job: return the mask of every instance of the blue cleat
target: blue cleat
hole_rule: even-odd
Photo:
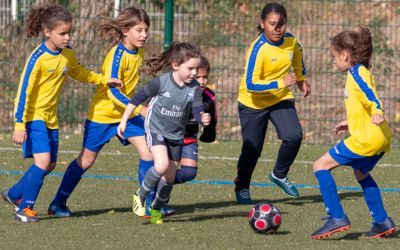
[[[176,210],[172,208],[168,207],[162,207],[161,209],[161,213],[163,218],[171,216],[174,214],[175,214]],[[150,208],[151,210],[150,206],[146,206],[146,208],[145,215],[143,217],[148,219],[149,218],[151,217]]]
[[[58,203],[52,202],[49,206],[47,211],[48,215],[53,215],[57,217],[63,218],[64,217],[69,217],[71,216],[71,212],[69,208],[67,206],[65,202],[63,203]]]
[[[385,221],[382,223],[376,223],[374,222],[370,231],[365,234],[366,237],[369,238],[378,238],[394,233],[396,230],[396,226],[393,221],[390,217],[387,217]]]
[[[280,187],[285,194],[291,197],[297,198],[298,196],[299,198],[299,193],[295,186],[291,183],[287,177],[281,179],[274,177],[272,173],[269,176],[269,180],[273,183]]]
[[[344,218],[327,218],[328,220],[325,225],[313,233],[312,232],[311,238],[315,239],[319,239],[326,238],[336,233],[340,232],[345,231],[351,228],[351,224],[346,214]]]
[[[250,196],[250,192],[249,189],[243,189],[241,190],[235,191],[237,203],[246,205],[248,204],[252,204],[252,200]]]

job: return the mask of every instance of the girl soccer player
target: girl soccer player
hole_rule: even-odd
[[[341,165],[347,165],[353,168],[354,175],[364,191],[364,197],[373,219],[372,227],[370,231],[366,233],[366,237],[373,238],[378,238],[395,232],[396,227],[392,219],[387,216],[380,193],[379,188],[369,172],[370,172],[385,153],[389,151],[391,138],[389,127],[384,118],[384,112],[382,104],[377,95],[375,81],[370,71],[370,59],[373,51],[371,34],[367,28],[363,28],[359,31],[345,31],[336,35],[331,42],[331,50],[333,62],[341,72],[347,72],[347,77],[344,95],[347,114],[347,120],[339,123],[335,127],[337,134],[342,135],[348,130],[351,135],[332,148],[313,164],[314,173],[320,185],[320,191],[329,217],[325,225],[313,233],[311,237],[315,239],[325,238],[337,232],[345,231],[351,227],[350,221],[344,212],[338,196],[335,182],[330,171]]]
[[[261,20],[258,28],[259,36],[252,44],[248,50],[246,68],[239,87],[238,105],[243,143],[241,153],[237,165],[237,176],[234,181],[236,198],[239,204],[252,204],[249,188],[251,179],[254,169],[261,154],[269,120],[273,123],[282,142],[274,168],[268,179],[280,187],[286,194],[292,197],[298,197],[299,193],[287,177],[291,165],[295,159],[302,141],[302,130],[295,107],[294,95],[287,87],[296,84],[306,97],[310,92],[310,86],[305,77],[305,69],[302,57],[302,50],[296,38],[291,33],[285,33],[287,20],[286,10],[281,4],[271,3],[265,6],[261,12]],[[292,68],[294,72],[290,74]]]
[[[3,199],[13,205],[17,211],[15,219],[26,222],[35,222],[39,220],[37,214],[33,209],[45,176],[55,168],[57,159],[58,145],[58,135],[57,106],[59,95],[67,75],[80,81],[103,85],[110,84],[121,84],[119,79],[111,79],[83,68],[76,60],[75,53],[69,46],[71,35],[72,15],[62,7],[54,5],[55,6],[33,8],[30,12],[26,21],[26,32],[29,37],[37,37],[42,31],[46,39],[30,55],[23,70],[15,102],[15,129],[13,135],[13,142],[19,145],[23,144],[23,158],[34,157],[34,162],[21,179],[10,189],[2,192]]]
[[[71,215],[70,209],[66,205],[67,200],[85,172],[94,164],[98,154],[104,145],[117,135],[117,127],[127,104],[135,92],[135,88],[139,80],[139,75],[138,70],[143,61],[144,53],[142,48],[148,37],[148,31],[150,24],[149,18],[146,12],[142,9],[138,9],[134,7],[130,7],[121,11],[119,15],[114,19],[106,17],[98,28],[101,37],[110,39],[111,38],[116,44],[109,52],[104,61],[102,68],[102,73],[107,76],[120,79],[124,84],[124,88],[120,89],[113,87],[103,86],[99,86],[92,100],[85,125],[85,129],[82,149],[78,157],[73,160],[68,167],[58,190],[48,209],[48,213],[60,217],[67,217]],[[146,170],[154,165],[152,156],[147,147],[144,132],[144,120],[138,113],[139,108],[135,110],[134,115],[129,117],[126,130],[124,135],[124,139],[119,138],[123,145],[131,144],[135,147],[139,154],[140,159],[139,164],[139,172]]]
[[[198,142],[199,124],[190,113],[189,119],[186,125],[184,137],[184,143],[180,163],[180,168],[177,170],[174,184],[181,184],[195,179],[198,171]],[[216,131],[217,117],[215,93],[207,87],[210,70],[210,65],[208,60],[205,56],[201,56],[198,72],[195,78],[199,83],[202,89],[202,95],[204,112],[210,114],[211,119],[209,125],[203,128],[203,132],[199,138],[200,141],[209,143],[215,141],[216,135]],[[169,207],[162,207],[163,217],[173,214],[175,210]],[[146,199],[146,212],[145,217],[150,217],[150,207],[151,203],[154,198],[150,199]]]
[[[157,190],[155,198],[150,209],[150,223],[155,224],[162,224],[162,218],[161,208],[168,199],[175,180],[176,167],[181,158],[185,128],[190,111],[192,112],[196,121],[204,125],[208,125],[210,121],[210,115],[203,112],[203,105],[201,95],[201,89],[198,83],[195,79],[200,62],[200,49],[188,43],[173,43],[168,50],[158,56],[155,56],[146,63],[147,71],[154,74],[170,65],[173,71],[165,73],[149,82],[144,89],[133,96],[126,109],[118,129],[118,133],[122,138],[127,128],[127,122],[130,116],[136,107],[150,97],[152,98],[149,105],[145,122],[147,144],[154,158],[154,166],[148,170],[139,189],[134,195],[134,212],[139,216],[145,216],[145,201],[149,193],[157,186]]]

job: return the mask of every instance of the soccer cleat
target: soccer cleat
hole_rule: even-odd
[[[15,219],[22,222],[38,222],[39,220],[39,218],[37,212],[33,210],[29,207],[28,207],[24,209],[20,209],[16,214]]]
[[[145,204],[145,200],[142,200],[139,196],[138,194],[134,193],[133,196],[133,204],[132,209],[135,214],[142,217],[145,216],[146,205]]]
[[[295,186],[291,183],[287,177],[280,179],[273,176],[272,173],[269,176],[269,180],[275,184],[282,189],[285,194],[291,197],[295,197],[293,198],[299,197],[299,193]]]
[[[336,233],[340,232],[345,231],[351,228],[351,224],[347,216],[345,214],[345,217],[340,219],[338,218],[328,218],[328,220],[325,225],[313,233],[312,232],[311,238],[315,239],[319,239],[326,238]]]
[[[61,203],[58,203],[52,202],[49,206],[47,211],[48,215],[53,215],[57,217],[63,218],[64,217],[69,217],[71,216],[71,212],[69,208],[67,206],[65,202]]]
[[[150,215],[151,215],[149,219],[149,223],[152,224],[162,224],[163,222],[162,215],[162,211],[160,210],[158,210],[150,208]]]
[[[396,230],[396,226],[393,221],[390,217],[387,217],[385,221],[382,223],[373,223],[372,226],[371,230],[364,235],[368,238],[378,238],[394,233]]]
[[[163,218],[171,216],[174,214],[175,214],[176,210],[172,208],[168,207],[162,207],[161,210],[162,216]],[[151,217],[150,211],[150,207],[149,205],[148,207],[146,203],[146,207],[145,215],[143,217],[147,219]]]
[[[9,192],[8,188],[7,190],[4,190],[1,194],[1,195],[3,199],[3,200],[7,202],[13,206],[16,212],[18,212],[19,208],[19,204],[21,203],[22,199],[21,197],[19,200],[12,200],[9,196],[8,194]]]
[[[249,189],[243,189],[241,190],[235,191],[237,203],[240,204],[252,204],[252,199],[251,201],[250,193]]]

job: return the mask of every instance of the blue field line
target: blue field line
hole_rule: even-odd
[[[86,174],[81,177],[87,179],[117,180],[124,180],[135,181],[138,179],[134,177],[124,176],[100,175],[86,175]],[[220,180],[193,180],[187,183],[194,184],[219,185],[234,185],[234,181]],[[337,186],[337,190],[342,191],[362,191],[362,188],[353,186]],[[0,175],[20,175],[24,174],[24,171],[12,170],[0,170]],[[319,185],[309,184],[295,184],[296,187],[300,189],[319,189]],[[272,187],[276,186],[275,184],[262,182],[251,182],[250,186],[261,187]],[[380,188],[380,191],[386,193],[400,193],[400,188]],[[50,176],[63,177],[64,173],[57,172],[53,172],[48,175]]]

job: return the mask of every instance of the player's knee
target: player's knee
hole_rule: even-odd
[[[324,169],[324,166],[321,161],[318,160],[314,162],[313,165],[313,169],[314,173],[316,172]]]
[[[184,183],[193,180],[197,175],[197,167],[180,166],[182,167],[176,171],[175,183]]]
[[[303,140],[303,135],[301,131],[296,131],[298,132],[293,131],[293,132],[286,135],[285,136],[283,139],[285,141],[290,144],[301,144],[302,138]]]

